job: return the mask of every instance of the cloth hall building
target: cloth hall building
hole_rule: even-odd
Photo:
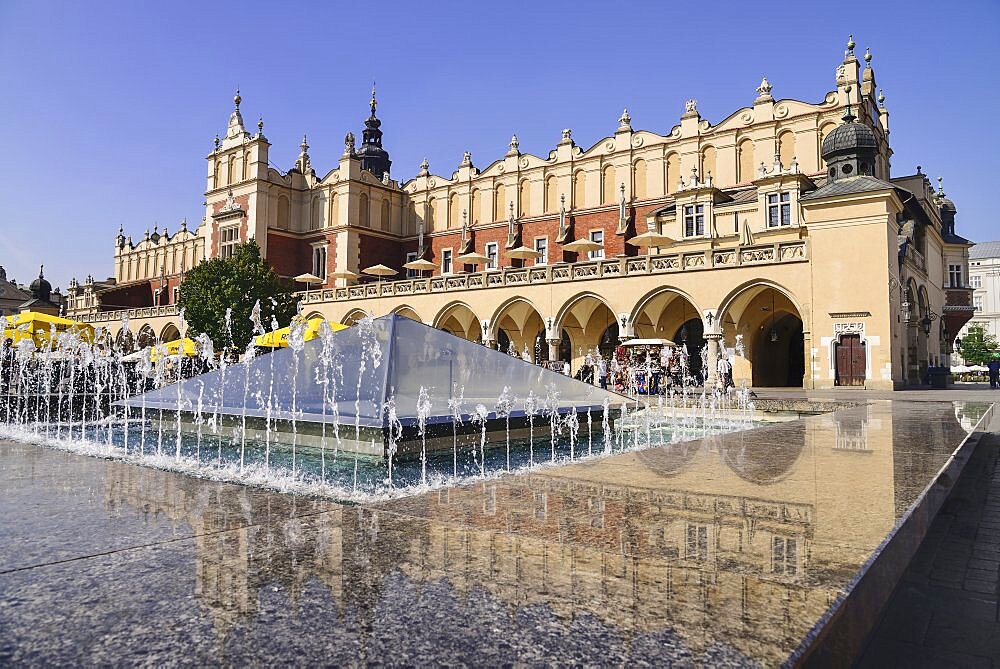
[[[175,290],[187,269],[206,257],[225,256],[236,243],[254,238],[280,276],[313,273],[323,280],[303,293],[304,311],[347,323],[366,313],[395,312],[492,347],[535,350],[540,358],[570,360],[574,371],[588,351],[612,349],[621,339],[655,337],[706,349],[711,373],[721,347],[733,353],[733,378],[758,386],[895,388],[924,380],[928,366],[948,364],[954,337],[973,312],[967,279],[969,242],[955,233],[955,205],[921,173],[892,176],[888,113],[867,51],[860,63],[852,41],[833,74],[835,87],[814,103],[775,98],[765,77],[749,104],[715,124],[700,116],[695,100],[688,100],[677,124],[660,132],[635,129],[626,110],[611,134],[588,146],[578,146],[570,130],[563,130],[552,150],[542,157],[521,152],[515,135],[506,154],[479,169],[467,152],[456,168],[438,174],[424,160],[415,176],[404,181],[393,178],[373,95],[360,146],[348,132],[340,162],[323,174],[312,166],[305,137],[295,164],[284,173],[270,165],[262,123],[255,133],[245,127],[238,93],[225,133],[207,156],[206,215],[198,229],[148,234],[137,245],[118,231],[114,281],[72,286],[70,315],[121,329],[121,309],[129,308],[131,330],[166,339],[176,334]],[[376,279],[362,270],[384,264],[397,274]]]

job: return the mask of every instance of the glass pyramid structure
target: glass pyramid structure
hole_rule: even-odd
[[[426,424],[449,422],[459,413],[465,423],[481,404],[492,420],[508,414],[512,417],[604,409],[605,404],[617,409],[627,398],[398,315],[388,315],[305,342],[300,351],[291,346],[126,399],[129,407],[235,417],[252,417],[303,423],[332,423],[378,429],[388,426],[387,403],[391,402],[402,426],[416,425],[422,412]]]

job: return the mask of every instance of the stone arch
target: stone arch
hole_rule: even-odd
[[[173,341],[182,338],[176,325],[172,323],[167,323],[161,330],[159,338],[159,341],[164,342]]]
[[[369,314],[360,308],[354,307],[347,312],[338,322],[344,325],[350,326],[354,325],[369,315]]]
[[[615,312],[605,298],[593,292],[587,291],[578,294],[565,302],[557,313],[555,322],[557,331],[568,333],[572,344],[571,368],[575,370],[582,364],[587,353],[598,349],[605,332],[618,321]]]
[[[433,327],[442,330],[471,341],[481,341],[482,333],[479,318],[470,306],[465,302],[456,300],[451,302],[439,310],[433,321]]]
[[[156,335],[152,327],[147,323],[140,328],[136,336],[136,344],[138,348],[143,348],[154,345],[156,342]]]
[[[114,346],[120,353],[127,354],[133,352],[136,348],[136,337],[128,328],[120,327],[113,337]]]
[[[422,319],[414,309],[408,305],[404,304],[396,307],[390,312],[410,319],[422,323]]]
[[[650,291],[640,298],[631,312],[631,320],[636,338],[663,338],[672,339],[675,332],[692,318],[701,318],[702,311],[689,294],[675,287],[663,286]]]
[[[641,200],[646,198],[647,194],[647,167],[645,159],[639,158],[634,161],[633,166],[633,187],[632,192],[634,199]]]
[[[504,332],[504,336],[520,352],[526,345],[533,350],[539,332],[544,333],[545,327],[543,317],[535,305],[528,299],[521,297],[514,297],[505,301],[496,309],[491,318],[491,326],[493,337],[499,343],[503,338],[500,333]]]
[[[312,311],[306,316],[305,317],[306,321],[310,320],[314,318],[325,318],[325,316],[321,313],[317,311]]]
[[[758,279],[743,284],[729,293],[720,306],[717,315],[722,330],[724,346],[739,348],[737,341],[742,341],[743,355],[733,360],[733,374],[737,384],[744,380],[756,386],[781,386],[802,387],[807,369],[804,343],[805,317],[799,301],[789,289],[773,281]]]

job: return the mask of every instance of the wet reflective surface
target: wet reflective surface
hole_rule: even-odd
[[[37,664],[67,663],[358,664],[549,662],[609,663],[778,664],[789,655],[930,481],[988,405],[879,401],[868,406],[786,423],[363,506],[347,506],[220,483],[11,442],[0,443],[0,663]]]

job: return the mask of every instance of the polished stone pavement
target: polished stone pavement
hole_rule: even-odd
[[[872,635],[859,662],[860,667],[1000,667],[1000,609],[997,604],[1000,585],[1000,434],[992,433],[982,440],[909,566]]]
[[[0,665],[102,664],[342,665],[485,664],[777,665],[792,653],[946,461],[988,405],[934,402],[881,402],[761,428],[359,506],[292,496],[12,442],[0,442]]]

